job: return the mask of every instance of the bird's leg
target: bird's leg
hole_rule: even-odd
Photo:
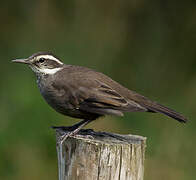
[[[59,129],[63,131],[73,131],[80,127],[81,125],[82,127],[80,129],[86,125],[90,122],[90,120],[83,120],[77,123],[72,126],[52,126],[51,128],[55,129]],[[87,121],[88,123],[86,123]]]
[[[60,129],[65,131],[69,131],[70,132],[65,132],[61,137],[60,143],[62,144],[63,141],[67,138],[71,136],[75,136],[80,130],[81,129],[93,120],[83,120],[78,123],[72,126],[66,127],[62,126],[58,127],[53,126],[52,128],[56,129]]]

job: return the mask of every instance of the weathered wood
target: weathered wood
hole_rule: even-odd
[[[58,165],[59,173],[59,180],[143,180],[144,168],[144,157],[146,142],[146,138],[140,136],[130,135],[123,135],[101,132],[95,132],[91,130],[81,130],[78,136],[74,137],[70,137],[65,140],[62,144],[57,143]],[[62,132],[60,130],[56,130],[56,137],[58,143]]]

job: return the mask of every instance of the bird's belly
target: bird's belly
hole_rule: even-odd
[[[41,93],[45,100],[53,109],[62,114],[65,115],[76,118],[83,119],[93,120],[100,116],[100,115],[87,112],[81,111],[77,108],[73,107],[73,105],[69,103],[68,99],[63,96],[56,96],[55,93],[49,92],[44,91],[44,94],[41,90]]]

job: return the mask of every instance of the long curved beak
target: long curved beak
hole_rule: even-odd
[[[27,60],[29,59],[14,59],[16,60],[12,60],[12,62],[17,63],[29,64],[31,63]]]

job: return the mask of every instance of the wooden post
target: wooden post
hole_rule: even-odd
[[[144,137],[132,135],[122,135],[103,132],[96,132],[89,130],[81,130],[76,137],[70,137],[65,140],[62,144],[58,143],[57,144],[58,163],[59,175],[59,180],[143,180],[144,168],[144,158],[146,142],[146,138]],[[60,130],[56,130],[56,136],[57,142],[59,142],[60,136],[63,132]]]

